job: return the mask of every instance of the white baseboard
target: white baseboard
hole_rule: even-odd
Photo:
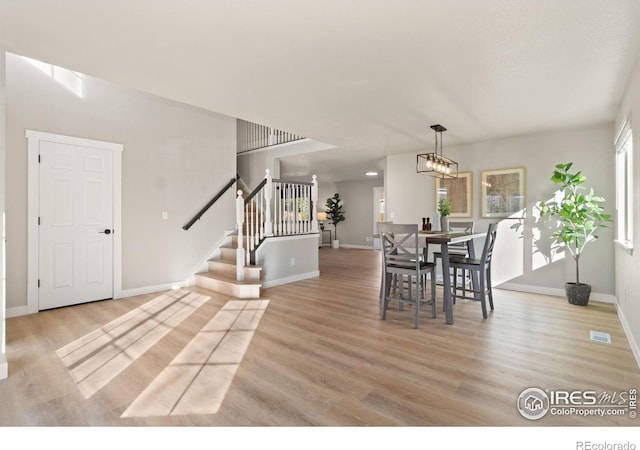
[[[126,289],[122,290],[119,295],[114,298],[122,298],[148,294],[162,291],[166,291],[179,288],[187,287],[191,287],[195,285],[195,281],[194,277],[190,277],[190,278],[186,280],[152,286],[140,287],[141,288]]]
[[[263,288],[268,288],[284,284],[286,284],[311,278],[318,277],[320,274],[320,272],[316,270],[316,271],[307,272],[307,273],[298,274],[278,279],[266,281],[263,282]]]
[[[624,312],[620,309],[618,304],[616,303],[617,310],[618,316],[630,346],[638,367],[640,367],[640,344],[636,341],[629,324],[625,316],[624,317]]]
[[[8,377],[8,363],[6,358],[6,354],[2,353],[1,355],[0,353],[0,380],[5,379]]]
[[[189,279],[182,281],[151,286],[122,290],[114,295],[114,299],[130,297],[175,289],[178,288],[195,286],[195,277],[191,276]],[[7,308],[6,313],[6,318],[22,316],[30,314],[26,305],[12,308]]]
[[[6,318],[9,318],[21,316],[29,314],[28,309],[26,305],[24,306],[8,308],[6,310]]]
[[[372,250],[374,249],[373,246],[354,245],[348,244],[342,244],[341,242],[340,246],[341,248],[345,248],[364,249]]]
[[[494,286],[495,288],[544,295],[562,297],[566,297],[564,289],[553,288],[512,283],[502,283],[502,284]],[[616,304],[615,296],[607,294],[592,292],[589,300],[611,304]]]

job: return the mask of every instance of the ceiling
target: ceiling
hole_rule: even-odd
[[[336,147],[332,149],[283,159],[282,178],[289,173],[316,173],[320,179],[336,181],[364,178],[364,171],[380,166],[380,161],[386,154],[431,151],[434,137],[430,125],[439,123],[447,127],[443,146],[457,144],[612,121],[626,81],[640,50],[640,0],[321,0],[122,0],[0,0],[0,42],[6,50],[192,105],[289,131]]]

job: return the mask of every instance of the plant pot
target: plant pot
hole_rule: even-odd
[[[567,299],[570,304],[581,306],[587,306],[589,300],[591,289],[591,285],[582,283],[578,284],[571,282],[567,282],[569,283],[565,283],[565,290]]]
[[[339,248],[339,240],[332,240],[331,247],[334,248]]]
[[[440,219],[441,231],[445,231],[445,232],[449,231],[449,223],[448,216],[441,216]]]

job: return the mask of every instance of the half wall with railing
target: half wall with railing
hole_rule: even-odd
[[[245,198],[242,190],[237,190],[236,209],[236,221],[238,238],[237,259],[237,280],[242,280],[244,275],[243,267],[247,264],[255,264],[255,251],[266,238],[299,235],[318,233],[318,223],[314,212],[316,208],[318,189],[317,180],[315,174],[310,182],[289,181],[273,179],[268,168],[265,177],[255,190]]]

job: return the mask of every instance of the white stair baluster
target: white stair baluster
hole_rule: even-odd
[[[312,220],[312,229],[311,231],[315,233],[319,232],[316,211],[317,207],[318,191],[318,184],[316,175],[314,174],[312,178],[311,199],[310,212]]]
[[[277,219],[277,233],[278,235],[282,235],[282,220],[283,214],[282,216],[283,193],[283,188],[282,183],[278,182],[277,193],[277,212],[278,216]]]
[[[293,232],[294,234],[298,234],[299,230],[299,208],[298,204],[299,184],[298,186],[297,184],[293,186],[293,203],[294,215]]]
[[[305,232],[310,234],[311,230],[311,204],[312,206],[311,197],[311,186],[305,186],[306,193],[305,196],[305,205],[307,209],[307,218],[305,224]]]
[[[250,202],[245,205],[245,223],[246,245],[246,261],[250,263],[251,240],[251,233],[250,229],[251,225]]]
[[[294,216],[293,209],[293,187],[291,183],[288,183],[288,200],[287,204],[288,214],[288,225],[287,234],[292,234],[294,226],[293,225]]]
[[[236,207],[236,216],[237,238],[236,263],[236,280],[240,281],[244,280],[244,267],[245,263],[243,245],[243,228],[245,219],[244,208],[244,200],[242,196],[243,192],[242,190],[237,190]]]
[[[271,206],[273,187],[272,177],[269,169],[266,169],[266,177],[267,181],[264,190],[265,188],[264,225],[265,223],[264,232],[266,236],[273,236],[273,226],[271,214]]]
[[[264,225],[263,219],[264,215],[263,213],[264,209],[263,204],[264,206],[264,187],[258,194],[258,199],[256,215],[256,247],[258,246],[262,239],[264,235],[264,228],[263,223]]]

